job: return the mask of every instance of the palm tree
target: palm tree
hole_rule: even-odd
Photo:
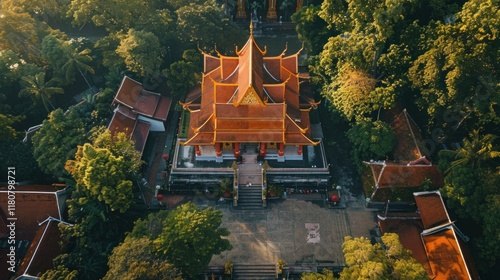
[[[480,169],[482,164],[494,158],[500,157],[500,151],[498,151],[498,147],[493,146],[495,141],[498,137],[492,134],[480,135],[478,130],[474,130],[470,135],[470,139],[466,138],[463,141],[463,147],[457,150],[444,150],[439,152],[446,156],[449,156],[454,159],[446,173],[448,173],[457,166],[466,166],[472,169]]]
[[[84,74],[84,70],[94,75],[94,69],[86,63],[90,62],[93,59],[90,55],[91,49],[86,49],[82,51],[77,51],[79,49],[75,48],[68,51],[69,60],[64,64],[62,68],[65,73],[66,71],[66,79],[70,81],[73,74],[77,69],[81,76],[83,77],[89,88],[91,88],[91,86]]]
[[[54,105],[51,103],[50,98],[55,94],[61,94],[65,92],[62,88],[55,86],[59,81],[58,79],[54,78],[46,82],[45,81],[45,72],[41,72],[33,76],[27,76],[22,78],[22,81],[26,83],[24,87],[19,93],[20,97],[26,96],[30,96],[36,101],[41,101],[45,107],[48,112],[55,109]]]

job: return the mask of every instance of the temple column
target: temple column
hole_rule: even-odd
[[[277,161],[280,162],[285,162],[284,151],[284,143],[278,143],[278,156]]]
[[[303,4],[303,0],[297,0],[296,12],[297,10],[298,12],[301,8]]]
[[[265,157],[266,155],[266,143],[262,143],[264,142],[260,143],[260,147],[259,154],[261,157]]]
[[[239,143],[234,143],[234,157],[237,159],[240,155],[240,147]]]
[[[276,6],[276,0],[269,0],[269,8],[266,17],[268,19],[274,20],[277,19]]]
[[[195,150],[196,156],[201,156],[201,153],[199,145],[196,145],[194,146]]]
[[[302,155],[303,149],[303,145],[299,145],[297,150],[297,154],[300,155]]]
[[[278,156],[284,156],[284,143],[278,143],[279,147]]]
[[[216,152],[216,157],[222,157],[221,143],[217,143],[215,144]]]
[[[247,15],[246,17],[245,2],[244,0],[238,0],[237,5],[236,19],[237,18],[242,19],[246,19]]]

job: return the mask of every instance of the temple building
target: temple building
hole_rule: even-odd
[[[298,58],[299,52],[285,57],[285,50],[281,55],[266,57],[266,47],[263,51],[257,44],[251,33],[249,38],[241,50],[236,50],[237,56],[233,57],[221,55],[217,57],[204,53],[204,68],[201,89],[190,92],[182,106],[189,111],[189,127],[186,140],[180,144],[195,147],[197,160],[214,160],[221,163],[224,159],[239,159],[242,148],[257,147],[259,158],[276,159],[281,162],[288,160],[302,160],[304,147],[319,145],[319,140],[312,139],[312,131],[309,114],[318,104],[301,86],[308,83],[308,76],[299,74],[298,69]],[[224,153],[229,149],[233,153]]]
[[[202,52],[204,60],[203,76],[200,86],[188,92],[185,101],[181,103],[183,110],[180,121],[178,137],[169,180],[170,185],[185,188],[187,184],[219,184],[220,180],[233,177],[235,201],[245,201],[244,193],[237,191],[239,186],[244,185],[247,192],[251,185],[264,194],[268,184],[297,189],[306,187],[315,188],[329,184],[330,175],[322,141],[323,135],[316,108],[320,104],[314,100],[308,73],[299,72],[299,56],[302,49],[291,55],[286,55],[287,47],[277,55],[267,55],[267,47],[261,48],[254,38],[252,25],[250,25],[250,36],[242,48],[236,47],[236,56],[227,56],[215,51],[216,55]]]

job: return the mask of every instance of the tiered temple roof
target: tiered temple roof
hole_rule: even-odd
[[[182,105],[190,112],[190,130],[184,145],[210,145],[223,142],[230,143],[241,142],[268,143],[273,142],[294,145],[316,145],[320,143],[311,139],[311,126],[309,118],[309,111],[318,104],[302,90],[302,83],[308,83],[308,76],[298,74],[298,53],[289,56],[285,56],[286,49],[280,56],[266,57],[266,49],[262,50],[257,44],[252,33],[246,43],[240,50],[236,49],[237,56],[231,57],[219,54],[215,56],[204,53],[204,71],[201,86],[198,90],[191,91]]]

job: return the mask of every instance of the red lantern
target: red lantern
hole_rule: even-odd
[[[334,202],[338,202],[340,198],[336,195],[332,195],[330,198],[331,201]]]
[[[162,194],[158,194],[157,196],[157,200],[160,201],[163,199],[163,195]]]
[[[168,160],[169,156],[168,154],[163,154],[163,156],[162,156],[164,160]]]

